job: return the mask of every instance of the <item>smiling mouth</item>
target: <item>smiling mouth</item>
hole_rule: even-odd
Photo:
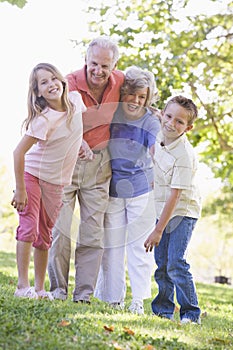
[[[49,93],[56,93],[58,90],[58,88],[54,88],[50,90],[49,89]]]
[[[105,77],[103,75],[99,75],[93,74],[92,76],[95,78],[99,79],[103,79]]]
[[[169,127],[165,126],[165,130],[170,133],[171,133],[175,131],[176,130]]]
[[[138,106],[130,104],[127,105],[128,109],[128,110],[133,111],[137,110],[138,108]]]

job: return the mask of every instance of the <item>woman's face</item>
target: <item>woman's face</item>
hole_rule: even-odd
[[[126,118],[133,120],[135,120],[141,118],[145,113],[145,107],[144,109],[147,99],[148,89],[147,87],[136,91],[132,93],[128,93],[127,95],[123,95],[121,100],[122,104],[122,108]]]

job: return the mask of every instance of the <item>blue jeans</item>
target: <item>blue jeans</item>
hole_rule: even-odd
[[[192,275],[189,271],[190,266],[186,261],[187,248],[191,238],[197,219],[186,217],[177,216],[171,219],[163,233],[159,246],[154,248],[154,255],[157,266],[154,276],[157,283],[159,291],[158,294],[152,302],[151,306],[154,314],[171,319],[173,319],[175,306],[174,299],[174,293],[176,290],[176,298],[180,306],[180,319],[189,318],[194,322],[198,321],[201,312],[199,307],[194,283]]]

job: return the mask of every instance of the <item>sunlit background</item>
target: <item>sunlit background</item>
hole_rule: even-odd
[[[110,4],[111,0],[99,1],[68,0],[64,1],[50,0],[29,0],[23,10],[6,2],[0,3],[0,48],[1,52],[0,77],[1,120],[0,135],[0,163],[7,166],[10,186],[14,185],[13,170],[13,150],[21,136],[20,131],[21,124],[27,115],[27,102],[28,80],[32,68],[39,62],[49,62],[57,66],[64,75],[83,66],[84,62],[84,51],[74,44],[73,40],[81,42],[83,38],[92,39],[88,30],[88,14],[84,11],[88,6],[103,3]],[[221,8],[225,6],[224,2],[209,6],[209,0],[196,1],[191,0],[185,14],[180,10],[179,14],[180,18],[188,13],[205,13],[214,14],[219,12]],[[202,195],[206,196],[209,192],[217,189],[221,185],[219,180],[214,179],[212,174],[204,164],[200,166],[200,180]],[[206,279],[208,272],[203,277],[201,271],[195,271],[198,279]],[[193,241],[195,245],[201,239],[201,235],[196,235]],[[198,253],[193,249],[193,259],[197,259]],[[211,261],[205,263],[211,272]],[[128,18],[134,26],[134,18]],[[186,26],[184,18],[181,26]]]
[[[49,62],[57,66],[64,75],[74,70],[81,68],[84,62],[84,54],[79,47],[74,44],[73,40],[80,41],[84,38],[92,40],[88,31],[88,15],[84,10],[88,6],[103,3],[105,1],[86,1],[68,0],[64,1],[48,0],[29,0],[25,7],[21,9],[6,2],[0,3],[0,45],[1,53],[0,76],[1,81],[0,88],[2,123],[0,130],[0,147],[1,151],[0,158],[12,168],[12,151],[21,136],[20,131],[21,124],[27,114],[27,101],[28,81],[31,70],[38,62]],[[185,14],[190,13],[194,14],[199,12],[218,13],[220,7],[219,3],[214,6],[208,7],[209,1],[205,0],[199,2],[191,0]],[[184,17],[183,9],[179,11],[180,18]],[[134,17],[128,19],[134,26]],[[182,19],[182,26],[186,25],[185,19]],[[105,3],[110,4],[110,0]],[[111,21],[111,17],[107,20]]]

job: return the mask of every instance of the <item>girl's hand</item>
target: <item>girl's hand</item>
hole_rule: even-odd
[[[94,154],[88,144],[85,140],[83,140],[79,151],[78,157],[82,160],[93,160],[94,156]]]
[[[17,211],[22,212],[25,208],[28,202],[27,192],[25,191],[14,190],[14,195],[12,199],[11,204]]]

